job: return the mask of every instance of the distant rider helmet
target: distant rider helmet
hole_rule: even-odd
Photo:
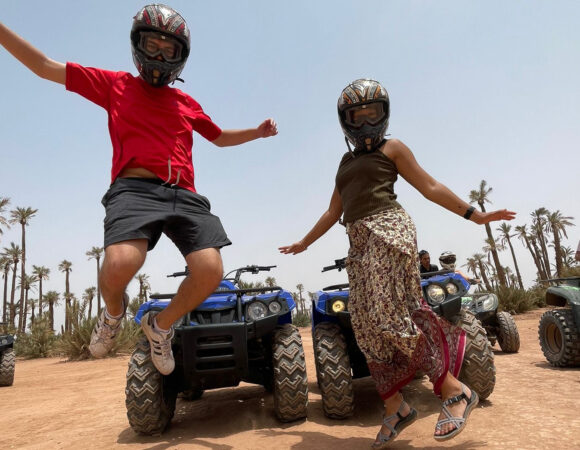
[[[390,103],[387,91],[379,82],[369,79],[357,79],[344,88],[338,100],[337,106],[340,124],[347,140],[358,150],[372,151],[382,142],[389,124],[390,108]]]
[[[453,253],[449,251],[445,251],[440,255],[439,260],[442,269],[449,270],[453,270],[454,272],[456,265],[456,255]]]
[[[148,83],[156,87],[164,86],[173,82],[178,78],[184,67],[190,52],[190,33],[186,22],[182,16],[172,8],[162,4],[151,4],[142,8],[134,17],[130,35],[133,60],[142,78]]]

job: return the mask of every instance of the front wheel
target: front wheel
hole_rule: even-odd
[[[130,425],[136,432],[147,435],[160,435],[169,424],[174,414],[176,402],[177,392],[165,385],[163,377],[155,367],[151,359],[150,344],[145,336],[138,342],[130,360],[127,374],[126,395],[126,403],[127,415]]]
[[[342,419],[352,416],[354,408],[354,399],[350,361],[344,336],[338,325],[330,323],[319,323],[314,330],[313,341],[318,383],[321,393],[323,409],[326,416],[335,419]]]
[[[579,327],[575,324],[572,309],[557,309],[545,312],[542,316],[539,325],[539,337],[541,348],[548,362],[554,367],[580,366],[580,332]]]
[[[13,348],[9,348],[4,351],[0,353],[0,386],[10,386],[13,384],[15,368],[15,356]]]
[[[488,398],[494,390],[496,378],[496,372],[493,352],[485,331],[481,324],[472,313],[462,310],[459,316],[459,320],[458,325],[466,332],[466,345],[462,367],[459,376],[459,380],[463,382],[476,391],[482,400]]]
[[[509,312],[502,311],[502,312],[497,313],[497,319],[499,326],[497,337],[498,342],[503,352],[508,353],[515,353],[519,351],[520,345],[520,338],[517,326],[512,316]]]
[[[308,389],[305,357],[300,334],[298,328],[290,324],[285,324],[276,328],[272,342],[273,384],[274,407],[276,415],[281,422],[288,422],[304,418],[307,416]]]

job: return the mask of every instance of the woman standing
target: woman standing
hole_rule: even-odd
[[[351,243],[346,263],[350,286],[349,309],[357,343],[365,355],[369,368],[385,407],[382,426],[372,448],[381,448],[389,444],[400,431],[416,419],[418,413],[404,401],[399,390],[412,380],[416,371],[420,370],[429,375],[435,393],[443,399],[442,410],[435,429],[434,439],[445,440],[454,437],[464,429],[467,417],[478,402],[478,394],[457,380],[463,356],[465,337],[462,330],[436,315],[423,300],[417,258],[416,229],[410,217],[396,200],[394,184],[399,174],[429,200],[479,225],[498,220],[512,220],[516,213],[505,210],[485,212],[477,211],[432,177],[420,167],[409,148],[399,140],[385,138],[390,112],[388,93],[380,83],[369,78],[352,81],[342,92],[338,101],[338,112],[348,149],[340,162],[336,177],[336,184],[329,207],[303,239],[291,245],[280,247],[281,253],[296,254],[304,251],[334,225],[342,216]]]

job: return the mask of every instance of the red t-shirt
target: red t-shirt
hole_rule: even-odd
[[[154,88],[142,79],[125,72],[116,72],[86,67],[70,62],[66,66],[66,89],[79,94],[107,110],[109,132],[113,147],[111,182],[113,182],[124,168],[144,168],[154,173],[161,179],[195,192],[192,157],[193,131],[197,132],[211,142],[221,135],[221,130],[211,119],[194,99],[178,89],[167,86]]]

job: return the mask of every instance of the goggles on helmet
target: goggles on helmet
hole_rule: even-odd
[[[172,63],[181,61],[182,57],[182,51],[183,47],[181,43],[175,39],[161,33],[151,32],[141,32],[138,47],[147,57],[155,58],[160,55],[161,55],[166,62]]]
[[[439,258],[440,262],[446,264],[452,264],[456,262],[456,257],[453,255],[447,255]]]
[[[362,127],[366,123],[367,123],[373,126],[378,124],[385,119],[386,115],[382,102],[373,102],[360,105],[356,105],[349,108],[344,111],[344,123],[354,128]]]

